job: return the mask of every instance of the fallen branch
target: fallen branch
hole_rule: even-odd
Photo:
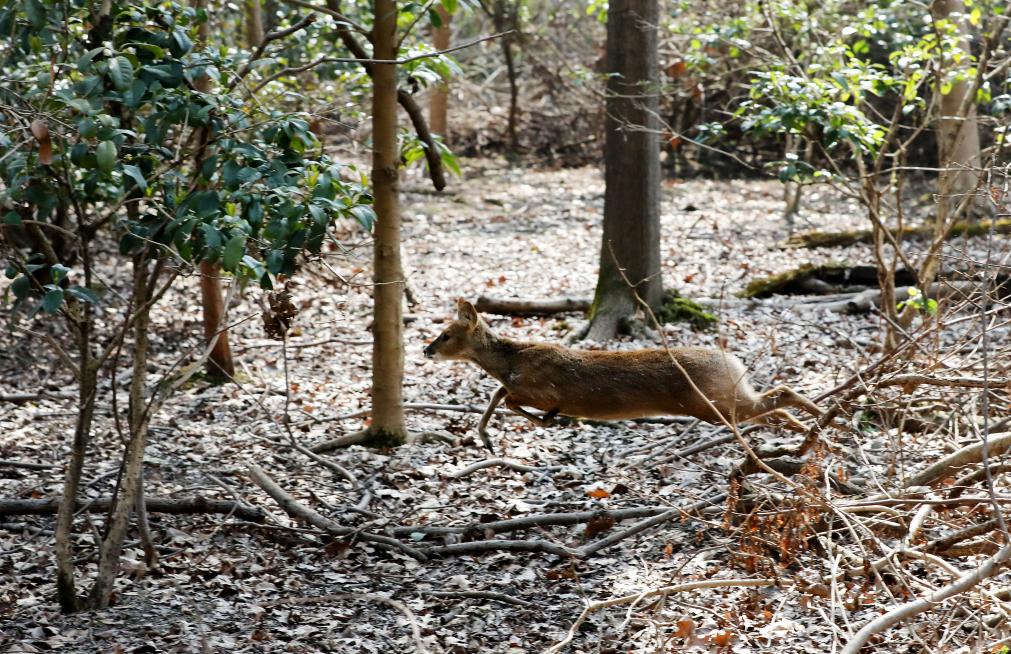
[[[926,385],[946,387],[988,388],[997,390],[1001,388],[1010,389],[1011,379],[1005,378],[995,378],[985,379],[961,377],[957,378],[939,378],[918,374],[904,374],[877,381],[876,386],[892,386],[896,385],[903,386],[906,392],[910,392],[920,385]]]
[[[978,442],[967,446],[941,459],[911,478],[906,485],[908,487],[928,485],[934,481],[945,476],[952,470],[982,461],[983,447],[984,443]],[[1011,448],[1011,432],[997,434],[990,434],[988,441],[988,457],[992,458],[1000,456]]]
[[[231,515],[252,522],[262,522],[267,514],[260,509],[247,504],[233,501],[208,499],[201,496],[174,499],[145,497],[145,505],[148,512],[172,514],[198,514],[202,513]],[[0,499],[0,515],[47,515],[57,513],[60,499]],[[113,498],[104,497],[92,501],[78,500],[75,511],[87,510],[92,513],[103,513],[108,511]]]
[[[351,537],[370,542],[392,549],[398,550],[419,561],[426,561],[427,557],[419,551],[393,538],[369,533],[343,526],[325,517],[314,510],[301,504],[285,491],[278,486],[260,467],[254,464],[249,466],[250,475],[255,483],[266,493],[287,513],[291,516],[299,519],[329,534],[340,537]]]
[[[494,458],[476,462],[454,473],[450,473],[450,477],[459,479],[467,476],[479,470],[492,467],[505,467],[518,472],[542,472],[544,473],[565,470],[571,471],[581,476],[585,474],[581,471],[573,467],[560,465],[552,466],[531,466],[507,459],[499,458]]]
[[[532,607],[533,603],[502,593],[486,591],[422,591],[425,595],[438,598],[457,598],[480,599],[487,599],[526,608]]]
[[[27,462],[8,460],[0,460],[0,467],[7,467],[20,468],[34,470],[42,470],[57,469],[61,467],[57,465],[40,463]]]
[[[614,520],[615,522],[627,519],[656,516],[671,511],[670,507],[635,507],[637,508],[529,515],[518,518],[482,523],[472,523],[467,525],[444,527],[419,525],[395,527],[391,532],[398,537],[405,537],[417,533],[432,535],[444,535],[474,533],[503,533],[546,526],[579,524],[597,520]]]
[[[998,573],[1011,556],[1011,544],[1006,544],[994,555],[979,566],[964,574],[953,582],[927,595],[901,605],[872,620],[864,625],[842,649],[841,654],[858,654],[871,637],[888,629],[894,625],[933,609],[945,600],[969,590],[988,578]]]

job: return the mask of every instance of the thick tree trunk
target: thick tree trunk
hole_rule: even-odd
[[[660,171],[657,115],[658,107],[658,79],[657,36],[658,8],[656,0],[618,0],[610,4],[608,14],[607,58],[609,75],[606,100],[605,193],[603,236],[597,289],[590,313],[591,321],[587,337],[599,341],[614,338],[623,322],[632,317],[636,310],[635,293],[654,308],[659,306],[663,293],[660,271],[659,189]]]
[[[149,339],[150,307],[149,303],[156,280],[149,277],[149,260],[146,252],[134,256],[134,305],[136,314],[133,324],[134,342],[128,412],[129,439],[124,457],[122,481],[112,509],[101,546],[97,577],[90,596],[92,608],[103,608],[109,605],[115,582],[120,566],[120,555],[128,527],[129,517],[136,505],[138,488],[140,483],[148,423],[147,402],[147,374]]]
[[[258,47],[263,41],[264,35],[262,11],[260,0],[244,0],[245,14],[246,44],[248,48],[252,49]]]
[[[429,125],[432,132],[441,136],[444,142],[447,141],[447,118],[449,79],[445,76],[441,82],[434,85],[430,100]],[[434,29],[433,38],[433,44],[436,50],[444,50],[449,48],[451,40],[451,16],[443,7],[439,5],[438,12],[442,22],[441,26]]]
[[[404,281],[400,249],[401,229],[399,199],[399,150],[397,140],[397,97],[396,66],[392,64],[372,64],[373,93],[372,119],[373,123],[373,168],[374,204],[377,217],[374,229],[374,291],[372,420],[367,443],[375,445],[397,445],[406,441],[403,406],[402,385],[404,362],[403,337],[403,313]],[[396,59],[396,0],[374,0],[375,19],[373,32],[374,58],[382,60]]]

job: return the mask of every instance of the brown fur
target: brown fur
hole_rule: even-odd
[[[821,414],[817,406],[784,385],[760,395],[750,386],[743,364],[734,355],[717,349],[692,347],[627,351],[581,351],[550,344],[515,341],[494,336],[469,302],[459,300],[458,317],[424,351],[429,358],[472,361],[502,383],[482,419],[479,431],[486,446],[492,449],[484,429],[497,403],[504,398],[507,407],[540,424],[547,424],[543,417],[526,412],[523,407],[538,408],[549,416],[560,415],[602,420],[617,420],[662,415],[687,415],[709,422],[755,422],[783,421],[792,429],[805,430],[794,417],[782,410],[786,407],[798,407],[817,417]],[[692,389],[689,378],[699,390]]]

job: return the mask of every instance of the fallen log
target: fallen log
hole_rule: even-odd
[[[780,247],[786,249],[826,247],[844,247],[860,243],[873,243],[873,232],[869,230],[854,230],[843,232],[827,232],[815,231],[794,235],[780,243]],[[988,220],[955,223],[946,236],[948,240],[962,236],[974,237],[984,236],[989,232],[992,221]],[[928,238],[933,236],[934,228],[926,225],[916,227],[906,227],[901,230],[901,237]],[[999,234],[1011,234],[1011,220],[1001,219],[993,223],[994,231]],[[899,230],[892,229],[891,233],[895,238],[899,238]]]
[[[505,315],[528,316],[543,316],[561,313],[585,313],[591,307],[591,298],[565,297],[544,300],[513,298],[495,298],[487,296],[480,296],[475,305],[478,312]]]
[[[145,505],[148,512],[174,514],[195,514],[202,513],[231,515],[252,522],[264,522],[267,513],[257,507],[251,505],[230,500],[214,500],[199,496],[184,498],[145,498]],[[60,502],[59,497],[49,499],[0,499],[0,515],[47,515],[57,513]],[[100,513],[107,512],[111,504],[112,497],[104,497],[91,501],[78,500],[75,511],[86,510],[92,513]]]
[[[775,294],[824,295],[848,291],[859,291],[878,286],[877,269],[872,265],[855,265],[839,262],[830,262],[818,265],[807,263],[780,273],[750,281],[740,296],[747,298],[765,298]],[[907,269],[898,269],[895,274],[895,283],[901,286],[916,285],[916,275]]]
[[[803,306],[823,309],[831,312],[852,314],[867,313],[872,309],[880,306],[881,294],[880,289],[868,289],[845,299],[829,302],[813,302]],[[959,282],[937,282],[928,286],[922,294],[929,299],[939,300],[960,296],[964,297],[982,288],[982,283],[973,281]],[[920,290],[912,286],[904,286],[895,288],[895,299],[897,303],[905,301],[919,294]],[[1007,293],[1009,287],[1005,284],[1001,288],[999,295]]]

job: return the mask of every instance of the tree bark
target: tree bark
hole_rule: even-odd
[[[449,78],[444,76],[442,81],[433,86],[430,101],[429,126],[432,132],[441,136],[445,143],[447,140],[447,118]],[[437,10],[442,22],[441,26],[434,29],[433,38],[433,44],[436,50],[445,50],[449,48],[451,40],[451,15],[440,5]]]
[[[619,0],[609,5],[607,47],[608,77],[606,102],[605,195],[603,234],[598,282],[590,316],[591,321],[587,337],[601,342],[616,336],[623,322],[633,316],[637,306],[635,294],[654,308],[659,307],[663,292],[660,271],[659,188],[660,174],[658,124],[658,69],[657,40],[658,6],[656,0]]]
[[[80,378],[79,383],[79,403],[70,460],[64,481],[63,495],[58,509],[54,548],[57,570],[57,597],[62,611],[69,614],[81,607],[77,596],[74,574],[75,570],[72,539],[73,521],[84,461],[86,456],[95,406],[97,389],[97,368],[91,355],[90,329],[91,325],[90,308],[84,307],[87,314],[80,324],[78,337]]]
[[[262,44],[264,37],[262,10],[260,0],[244,0],[245,14],[246,42],[248,48],[252,49],[256,48]]]
[[[977,182],[976,170],[980,168],[980,142],[975,98],[967,97],[973,92],[974,84],[969,78],[954,82],[948,94],[943,93],[940,79],[935,90],[939,97],[938,144],[939,166],[941,170],[938,180],[938,205],[936,219],[937,224],[943,228],[952,217],[951,213],[965,194],[974,192]],[[964,20],[966,10],[962,0],[933,0],[931,10],[934,20],[946,19],[955,24],[960,35],[959,48],[967,55],[972,52],[968,27]],[[963,68],[972,66],[972,62],[966,58]]]
[[[397,140],[397,105],[396,64],[372,64],[373,96],[372,116],[374,205],[377,218],[374,227],[374,292],[372,422],[368,429],[367,443],[374,445],[398,445],[406,442],[402,389],[404,361],[403,340],[403,313],[404,281],[400,251],[401,229],[399,198],[399,150]],[[374,59],[395,60],[397,52],[396,0],[374,0],[375,19],[373,31]]]
[[[156,279],[149,277],[149,260],[147,251],[134,256],[134,304],[136,314],[133,325],[134,342],[128,412],[129,439],[124,457],[123,478],[111,512],[101,547],[97,576],[90,595],[91,607],[103,608],[108,606],[114,589],[114,583],[120,567],[120,556],[128,525],[130,513],[135,508],[142,471],[143,457],[146,441],[148,421],[147,404],[147,372],[149,341],[150,300]]]
[[[216,336],[217,339],[207,361],[207,375],[213,379],[226,381],[234,376],[234,363],[229,344],[228,331],[222,326],[225,310],[220,282],[221,270],[219,264],[207,262],[200,262],[200,286],[203,309],[203,322],[205,342],[209,344]]]
[[[207,376],[213,380],[224,381],[234,376],[234,364],[230,348],[227,330],[222,329],[224,309],[220,280],[221,276],[220,265],[201,261],[199,280],[203,311],[203,325],[205,341],[208,345],[217,334],[217,340],[206,364]],[[206,152],[207,131],[203,128],[198,136],[201,147],[197,148],[198,155],[194,165],[195,170],[199,171]],[[205,22],[199,25],[197,43],[199,47],[206,47],[210,34],[209,24]],[[194,85],[198,91],[206,93],[211,90],[211,78],[205,75],[195,80]],[[192,4],[195,9],[207,9],[207,0],[193,0]],[[259,8],[258,0],[248,0],[253,3]],[[262,25],[259,37],[262,43]]]

